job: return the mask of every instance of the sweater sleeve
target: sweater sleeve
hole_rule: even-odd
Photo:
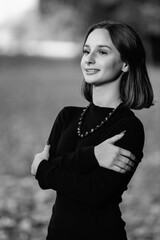
[[[75,173],[63,170],[55,166],[51,166],[48,162],[44,160],[40,164],[38,168],[36,178],[38,179],[40,187],[43,189],[53,189],[62,194],[88,205],[93,206],[98,206],[103,204],[107,202],[121,202],[121,196],[126,189],[128,184],[130,180],[134,173],[129,173],[123,174],[107,169],[98,166],[88,173],[87,174]],[[144,132],[143,127],[140,121],[133,121],[129,120],[125,125],[126,132],[123,138],[117,142],[117,145],[126,149],[130,150],[136,157],[139,162],[140,162],[143,155],[142,151],[144,142]],[[96,161],[94,154],[91,159]]]

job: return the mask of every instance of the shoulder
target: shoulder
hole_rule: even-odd
[[[58,136],[61,132],[64,127],[65,129],[65,127],[68,123],[72,123],[75,116],[76,116],[76,112],[78,115],[78,111],[79,113],[81,112],[83,108],[79,107],[70,106],[66,106],[62,108],[58,113],[54,119],[51,132],[50,135],[49,140],[50,142],[53,135],[55,136],[56,135]]]
[[[135,130],[139,130],[144,131],[144,127],[142,122],[141,121],[135,114],[132,110],[128,109],[128,115],[126,115],[125,119],[124,119],[126,123],[128,126],[132,126]]]
[[[142,123],[141,121],[135,114],[132,110],[128,109],[122,109],[120,113],[118,114],[117,115],[117,119],[119,114],[119,118],[117,122],[116,129],[117,133],[119,133],[122,131],[126,131],[124,137],[118,142],[117,142],[119,146],[126,149],[130,151],[137,156],[138,159],[141,159],[143,155],[142,151],[143,149],[145,136],[144,132],[144,128]]]
[[[78,113],[82,111],[83,109],[83,107],[73,106],[67,106],[63,107],[61,111],[60,111],[58,115],[64,115],[62,116],[67,115]]]
[[[63,107],[61,111],[64,112],[73,112],[80,111],[85,107],[75,106],[67,106]]]
[[[117,113],[115,117],[115,119],[119,124],[121,123],[133,128],[144,130],[143,124],[139,118],[137,117],[133,111],[127,108],[121,108],[121,110],[120,108],[118,112],[117,110]]]
[[[134,140],[135,141],[141,145],[141,144],[143,145],[144,144],[144,140],[145,136],[144,127],[142,123],[138,117],[134,115],[131,117],[126,119],[125,124],[125,128],[126,130]]]
[[[79,116],[83,109],[83,107],[73,106],[66,106],[62,108],[59,112],[57,116],[56,121],[60,121],[61,123],[67,120],[68,118],[77,116],[77,115]]]
[[[121,132],[122,131],[127,131],[127,132],[129,135],[130,136],[136,140],[141,139],[143,143],[144,139],[144,127],[142,122],[141,121],[135,114],[132,110],[124,108],[123,108],[118,111],[117,112],[114,117],[113,122],[114,122],[113,124],[115,131],[116,134]],[[126,133],[125,135],[127,135]]]

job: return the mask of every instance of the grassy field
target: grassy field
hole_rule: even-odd
[[[86,101],[81,97],[81,85],[82,77],[79,64],[79,59],[69,60],[45,59],[18,57],[7,58],[2,56],[0,59],[0,131],[1,135],[0,142],[0,234],[0,240],[43,240],[46,233],[46,227],[48,222],[51,209],[51,204],[55,196],[54,192],[40,190],[37,184],[30,174],[30,167],[34,154],[41,150],[47,139],[54,120],[59,111],[63,106],[70,105],[86,105]],[[123,216],[127,222],[128,235],[130,240],[160,240],[160,197],[159,193],[160,185],[160,129],[159,125],[160,121],[160,84],[159,80],[160,72],[160,68],[156,67],[149,67],[149,73],[155,94],[156,105],[148,110],[136,111],[136,113],[142,121],[144,125],[146,134],[146,140],[144,150],[144,158],[130,185],[129,191],[124,194],[124,202],[121,206],[123,212]]]

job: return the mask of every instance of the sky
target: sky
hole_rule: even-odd
[[[20,53],[31,55],[37,55],[51,57],[73,57],[79,54],[79,46],[71,42],[63,43],[65,42],[54,42],[54,43],[50,41],[40,42],[34,41],[34,39],[30,42],[18,42],[18,46],[17,43],[18,38],[15,38],[14,32],[15,28],[14,27],[20,22],[24,20],[22,20],[26,12],[34,10],[38,7],[39,0],[0,0],[0,37],[1,35],[0,44],[0,54],[5,54],[10,55],[17,54],[17,51],[23,51]]]
[[[2,25],[8,22],[12,21],[16,21],[20,19],[26,11],[27,11],[31,9],[36,5],[38,4],[38,0],[0,0],[0,25]]]

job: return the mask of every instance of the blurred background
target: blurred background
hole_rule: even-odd
[[[42,191],[30,173],[30,167],[35,154],[41,151],[48,138],[54,120],[60,110],[67,105],[75,105],[84,106],[88,103],[81,97],[81,89],[82,77],[80,69],[80,61],[83,39],[89,25],[101,20],[110,19],[122,21],[132,26],[140,35],[146,48],[148,69],[155,95],[155,106],[147,110],[134,111],[143,122],[146,134],[146,140],[144,150],[144,158],[130,184],[129,189],[123,196],[123,202],[121,206],[123,217],[127,222],[128,240],[160,240],[160,125],[160,8],[160,2],[155,0],[69,0],[0,0],[0,120],[0,236],[0,240],[44,240],[51,211],[51,207],[55,198],[55,191]]]

